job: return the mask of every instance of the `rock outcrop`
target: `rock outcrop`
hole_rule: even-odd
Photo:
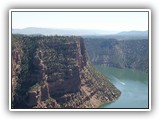
[[[21,63],[21,50],[17,49],[15,52],[13,49],[12,54],[12,76],[11,74],[12,80],[12,100],[14,100],[14,95],[16,94],[15,91],[16,87],[19,87],[19,84],[17,84],[19,73],[20,75],[21,67],[20,69]]]
[[[16,109],[17,108],[95,108],[106,102],[110,102],[116,100],[120,95],[120,91],[108,80],[94,69],[88,59],[83,39],[79,37],[71,36],[73,37],[61,36],[33,36],[17,35],[13,35],[12,38],[12,108]]]

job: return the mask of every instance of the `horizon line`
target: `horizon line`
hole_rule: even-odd
[[[97,29],[83,28],[56,28],[42,27],[26,27],[22,28],[11,28],[14,29],[23,29],[32,28],[45,29],[52,29],[65,30],[65,29],[68,30],[94,30],[92,31],[96,30],[99,31],[103,31],[106,32],[104,31],[118,32],[123,32],[136,31],[148,31],[148,29],[144,30],[137,30],[133,29],[129,30],[120,30],[122,31],[118,30],[111,30]]]

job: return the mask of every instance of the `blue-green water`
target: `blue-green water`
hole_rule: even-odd
[[[118,100],[115,101],[108,104],[104,104],[100,107],[105,108],[148,108],[148,74],[136,70],[128,69],[122,69],[107,67],[95,65],[95,68],[108,78],[121,92],[121,95]]]

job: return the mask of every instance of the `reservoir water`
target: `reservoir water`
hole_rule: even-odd
[[[116,68],[108,67],[97,65],[95,65],[95,68],[108,78],[121,92],[121,96],[116,101],[106,104],[101,105],[100,107],[103,108],[148,108],[148,74],[140,71],[129,69],[120,69]]]

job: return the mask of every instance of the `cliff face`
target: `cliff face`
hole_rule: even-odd
[[[148,40],[146,39],[127,40],[119,40],[119,41],[115,39],[105,38],[99,39],[101,38],[86,38],[85,40],[87,47],[88,53],[90,57],[92,63],[98,65],[104,65],[110,67],[125,68],[129,68],[139,70],[146,72],[148,72]]]
[[[108,80],[94,69],[90,63],[87,57],[86,51],[83,39],[79,37],[49,36],[33,36],[13,35],[12,38],[12,108],[93,108],[97,107],[103,103],[113,101],[117,99],[120,95],[120,91]]]

